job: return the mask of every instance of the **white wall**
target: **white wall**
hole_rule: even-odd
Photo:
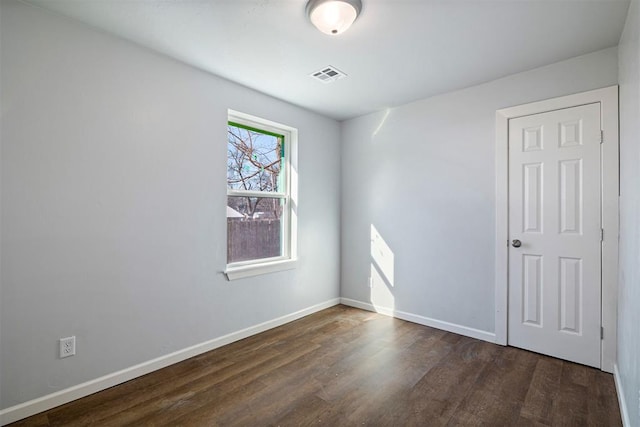
[[[18,2],[1,1],[2,164],[1,327],[1,405],[2,409],[340,296],[339,291],[339,123],[215,77],[83,25]],[[299,265],[297,269],[228,283],[222,275],[226,256],[226,129],[227,107],[299,128]],[[76,334],[78,355],[63,360],[57,358],[57,339]]]
[[[495,133],[495,113],[497,109],[617,84],[617,48],[604,50],[459,91],[438,96],[344,122],[342,126],[342,296],[348,298],[470,328],[490,332],[494,331]],[[393,254],[393,267],[373,268],[373,289],[368,288],[368,279],[372,273],[372,264],[380,264],[380,260],[372,261],[370,231],[373,224]],[[389,265],[391,256],[374,244],[375,257],[385,259]],[[381,278],[381,270],[393,270],[393,284]]]
[[[618,369],[628,416],[629,426],[640,426],[640,333],[638,328],[640,324],[640,1],[632,0],[630,6],[619,49],[620,115],[620,147],[621,165],[620,229],[618,327]]]

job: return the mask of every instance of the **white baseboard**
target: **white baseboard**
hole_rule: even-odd
[[[621,380],[619,372],[617,363],[616,363],[613,370],[615,386],[619,403],[623,427],[631,427],[631,425],[628,412],[624,393],[622,387]]]
[[[410,313],[384,307],[375,306],[371,304],[347,298],[340,298],[341,304],[374,312],[415,323],[458,334],[474,338],[493,343],[497,342],[495,333],[480,330],[447,322],[434,319]]]
[[[175,352],[87,382],[4,409],[0,411],[0,425],[5,425],[50,409],[108,388],[212,350],[282,325],[330,307],[340,304],[340,298],[335,298],[327,301],[278,318],[189,347]]]

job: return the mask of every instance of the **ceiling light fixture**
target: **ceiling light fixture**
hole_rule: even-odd
[[[322,32],[331,35],[336,35],[342,33],[348,29],[356,19],[362,8],[361,0],[309,0],[306,7],[306,12],[310,20],[316,28]]]

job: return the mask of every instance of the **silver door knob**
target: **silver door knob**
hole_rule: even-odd
[[[516,248],[517,248],[521,247],[521,243],[522,244],[520,240],[516,239],[512,240],[512,246]]]

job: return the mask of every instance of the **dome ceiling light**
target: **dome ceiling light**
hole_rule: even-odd
[[[335,35],[343,33],[351,26],[358,16],[362,8],[361,0],[309,0],[306,7],[306,12],[310,20],[317,29],[326,34]]]

